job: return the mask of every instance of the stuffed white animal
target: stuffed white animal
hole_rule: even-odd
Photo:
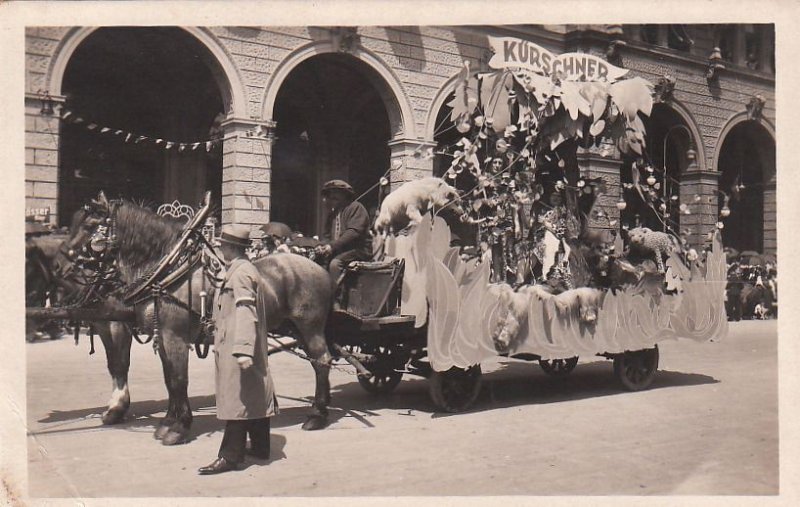
[[[457,190],[444,182],[441,178],[427,177],[405,183],[396,190],[391,192],[383,201],[373,229],[380,234],[390,230],[399,231],[410,225],[417,225],[422,219],[422,214],[432,210],[437,210],[450,205],[460,210],[458,206],[459,196]]]

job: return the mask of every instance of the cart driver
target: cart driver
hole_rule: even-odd
[[[342,180],[330,180],[323,185],[321,192],[325,206],[328,212],[325,222],[323,237],[324,244],[317,247],[317,254],[331,257],[329,271],[335,283],[338,281],[345,266],[352,261],[361,261],[370,260],[372,251],[371,242],[369,231],[369,216],[365,207],[357,201],[353,200],[354,190],[348,183]]]

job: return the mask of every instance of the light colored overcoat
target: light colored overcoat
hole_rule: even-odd
[[[257,325],[256,303],[259,272],[247,259],[236,259],[228,266],[223,284],[216,294],[214,305],[216,324],[214,347],[216,368],[216,393],[217,419],[224,420],[258,419],[275,415],[277,411],[273,382],[268,368],[266,337],[262,326]],[[237,362],[237,354],[253,356],[253,366],[242,371]]]

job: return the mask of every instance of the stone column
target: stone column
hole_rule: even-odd
[[[269,222],[271,167],[271,151],[274,134],[275,123],[271,121],[229,119],[222,123],[224,135],[222,181],[222,224],[241,223],[259,226]]]
[[[737,24],[734,29],[735,37],[734,35],[733,63],[742,66],[746,66],[746,51],[745,32],[742,25]]]
[[[599,196],[595,203],[594,210],[602,210],[608,218],[597,218],[590,215],[589,222],[589,228],[596,230],[606,229],[619,231],[620,227],[619,219],[621,211],[617,208],[617,204],[621,199],[621,161],[616,155],[613,147],[602,145],[600,149],[594,148],[587,150],[579,149],[577,156],[582,175],[587,178],[593,178],[602,177],[606,187],[605,193]],[[599,154],[604,150],[610,151],[609,155],[605,157]]]
[[[657,45],[663,47],[668,47],[668,34],[669,24],[659,24],[657,27]]]
[[[58,198],[59,158],[60,130],[59,107],[64,101],[64,97],[49,97],[50,103],[54,109],[53,114],[43,114],[44,97],[34,94],[26,94],[25,101],[25,147],[26,159],[25,180],[26,214],[41,214],[43,210],[47,210],[50,224],[58,224]]]
[[[759,60],[760,64],[759,71],[766,73],[770,73],[774,72],[771,63],[771,54],[774,49],[773,33],[774,33],[769,25],[764,25],[759,27],[758,34],[760,41],[760,45]]]
[[[777,231],[776,229],[777,212],[776,177],[774,175],[766,182],[763,197],[763,253],[777,254]]]
[[[680,215],[680,229],[682,234],[688,231],[687,240],[690,246],[704,248],[710,247],[711,243],[708,233],[715,231],[719,215],[719,196],[717,192],[719,181],[719,175],[717,171],[700,170],[696,164],[691,164],[681,176],[680,189],[680,203],[686,205],[691,214],[684,214]]]
[[[434,141],[423,141],[411,139],[399,139],[388,142],[391,152],[391,164],[392,170],[389,178],[392,190],[394,190],[405,182],[433,175],[433,158],[426,158],[426,152],[431,148],[435,149],[437,145]]]

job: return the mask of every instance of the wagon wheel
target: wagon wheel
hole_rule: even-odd
[[[550,376],[557,378],[563,378],[573,371],[577,364],[579,359],[576,355],[575,357],[564,359],[555,359],[551,360],[539,359],[539,364],[543,371]]]
[[[465,411],[474,403],[480,391],[481,383],[481,368],[479,364],[466,369],[454,367],[445,372],[433,371],[429,380],[430,396],[437,407],[444,411],[452,413]]]
[[[372,373],[372,377],[368,378],[358,376],[358,381],[362,388],[368,392],[374,394],[387,394],[393,391],[398,385],[402,378],[403,373],[394,370],[398,365],[402,366],[403,362],[400,351],[395,347],[378,346],[364,351],[365,353],[375,355],[376,360],[365,364],[365,367]]]
[[[619,354],[614,357],[614,373],[624,388],[630,391],[638,391],[643,390],[649,387],[653,380],[658,367],[659,355],[658,347],[656,345],[654,348],[635,351],[628,351],[622,354]]]

